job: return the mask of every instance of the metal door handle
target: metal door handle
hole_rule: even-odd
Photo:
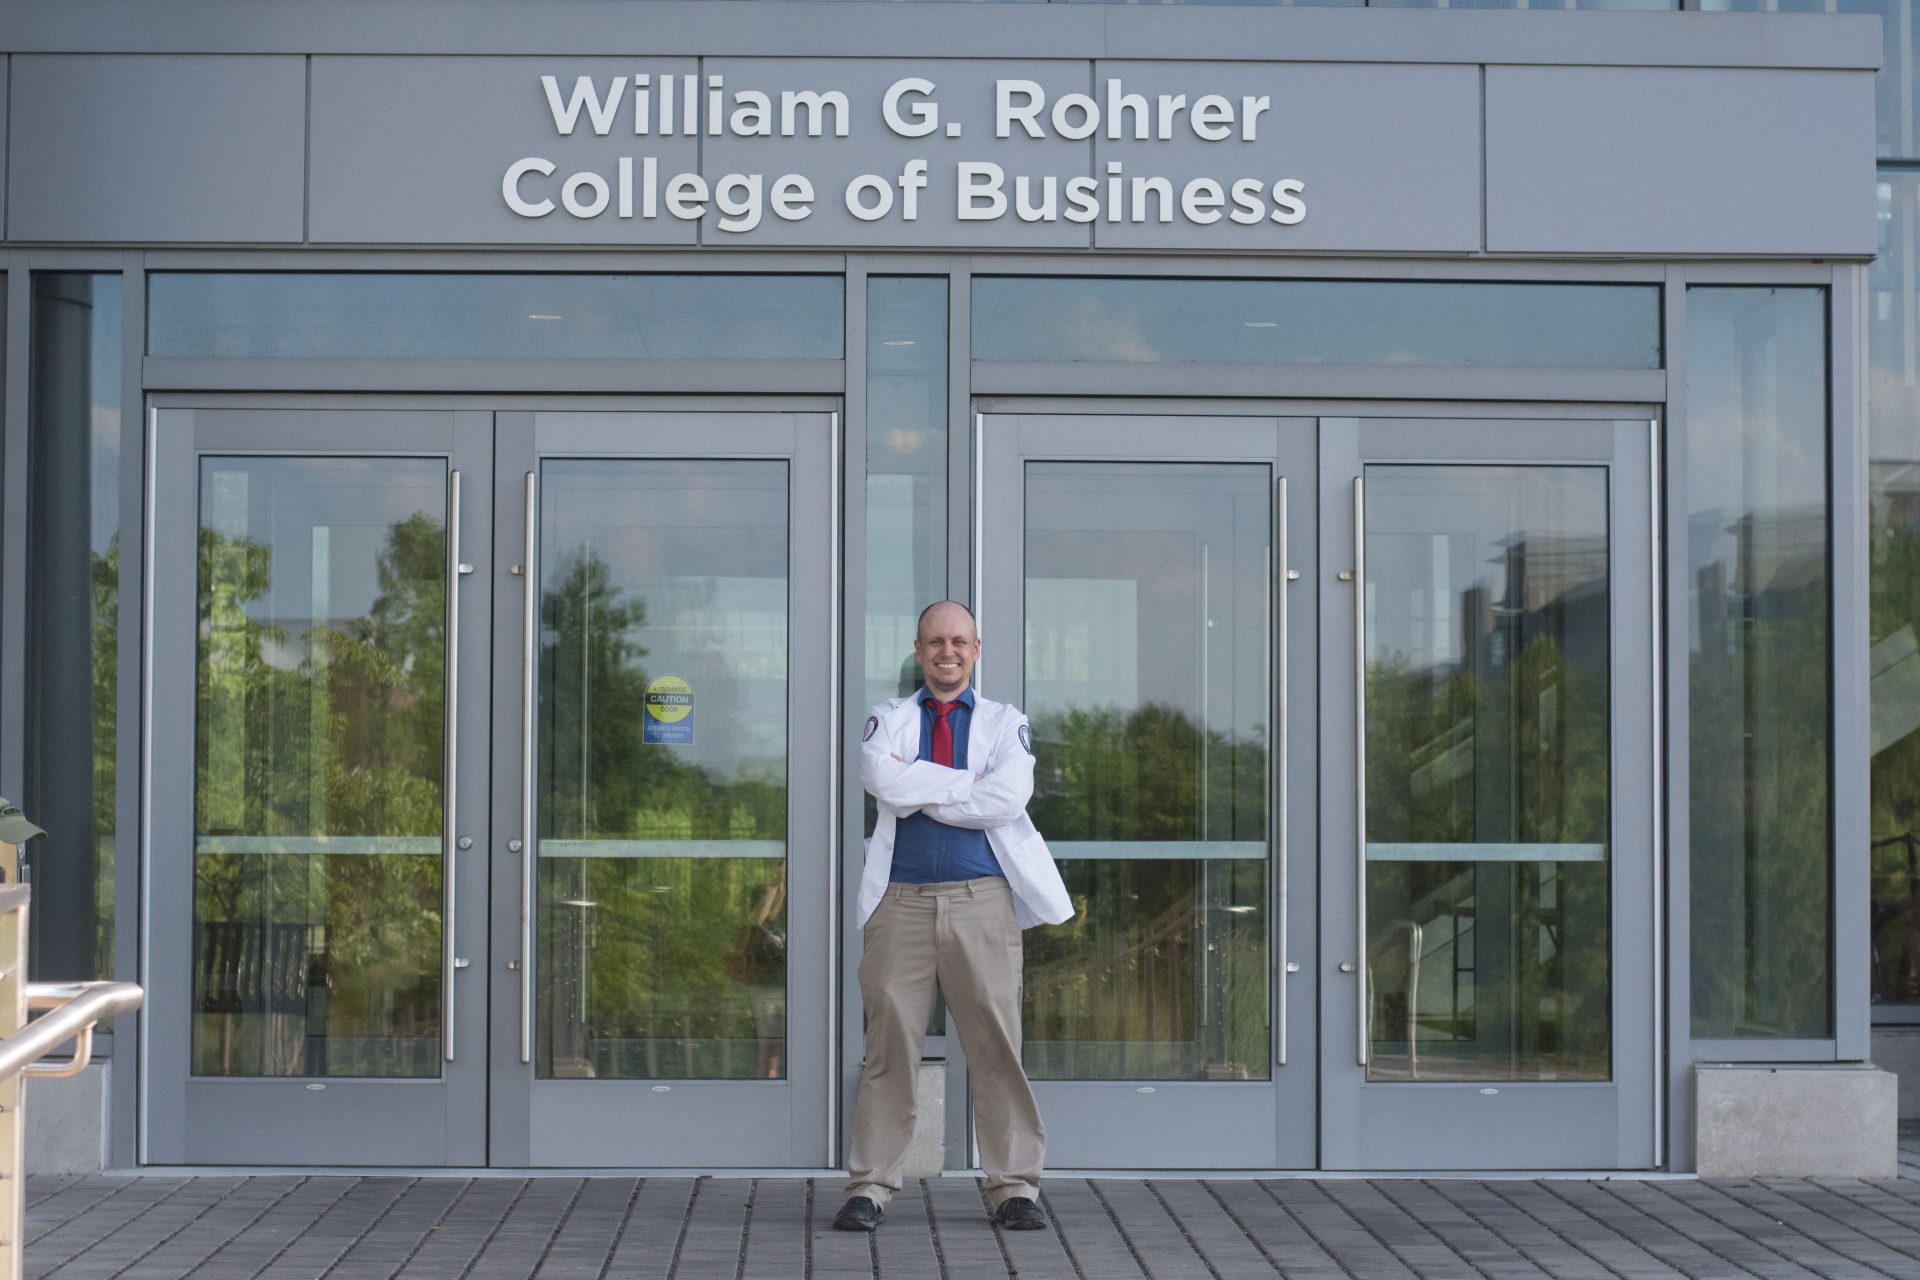
[[[1289,954],[1288,903],[1289,899],[1288,830],[1288,743],[1287,726],[1289,629],[1288,624],[1287,583],[1298,576],[1288,569],[1287,477],[1277,477],[1274,517],[1275,614],[1277,669],[1273,716],[1278,792],[1275,812],[1278,914],[1277,951],[1282,958]],[[1285,1067],[1288,1055],[1288,983],[1278,983],[1278,1040],[1275,1063]]]
[[[524,479],[523,609],[521,714],[522,722],[519,838],[513,843],[520,856],[519,965],[520,987],[520,1061],[530,1064],[533,1058],[533,984],[532,963],[535,841],[533,835],[535,656],[537,609],[537,574],[536,569],[538,496],[536,472],[528,471]]]
[[[448,475],[447,565],[445,644],[444,736],[443,833],[443,929],[442,1012],[443,1057],[446,1062],[455,1061],[455,975],[460,967],[457,954],[457,841],[458,727],[460,588],[462,573],[468,569],[461,561],[461,472],[453,468]]]
[[[1356,831],[1356,949],[1360,979],[1355,985],[1357,1018],[1357,1064],[1363,1067],[1369,1063],[1369,1016],[1366,975],[1367,875],[1366,852],[1366,721],[1365,664],[1366,660],[1364,562],[1364,477],[1353,477],[1353,559],[1355,659],[1354,688],[1355,697]]]

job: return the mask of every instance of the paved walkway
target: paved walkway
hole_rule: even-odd
[[[937,1178],[909,1186],[874,1237],[832,1231],[826,1224],[839,1199],[838,1182],[734,1178],[54,1177],[29,1179],[27,1275],[74,1280],[195,1276],[195,1280],[463,1280],[667,1280],[946,1280],[1020,1276],[1024,1280],[1252,1280],[1266,1277],[1468,1280],[1652,1280],[1656,1277],[1913,1280],[1920,1277],[1920,1129],[1902,1134],[1903,1178],[1890,1182],[1838,1181],[1279,1179],[1051,1180],[1043,1197],[1057,1229],[1013,1234],[991,1229],[977,1182]]]

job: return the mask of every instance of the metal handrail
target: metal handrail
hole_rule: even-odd
[[[57,1078],[79,1074],[90,1063],[93,1029],[97,1021],[139,1009],[145,992],[137,984],[108,981],[25,984],[28,1008],[47,1011],[19,1031],[0,1040],[0,1080],[16,1074],[42,1078]],[[76,1040],[75,1051],[70,1060],[39,1066],[34,1065],[67,1040]]]

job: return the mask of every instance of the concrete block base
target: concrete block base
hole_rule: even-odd
[[[1898,1078],[1898,1115],[1901,1120],[1920,1119],[1920,1024],[1909,1026],[1883,1026],[1874,1028],[1871,1037],[1871,1055],[1875,1062]]]
[[[22,1105],[25,1120],[24,1163],[28,1174],[94,1174],[105,1169],[110,1062],[95,1062],[75,1077],[55,1079],[41,1078],[26,1080]]]
[[[1699,1065],[1695,1068],[1697,1173],[1707,1178],[1806,1177],[1892,1178],[1897,1176],[1897,1082],[1893,1075],[1872,1065]]]

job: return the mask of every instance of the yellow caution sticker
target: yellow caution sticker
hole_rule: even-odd
[[[661,675],[647,683],[644,696],[645,718],[643,729],[643,742],[649,744],[684,745],[694,742],[694,696],[692,685],[677,675]]]

